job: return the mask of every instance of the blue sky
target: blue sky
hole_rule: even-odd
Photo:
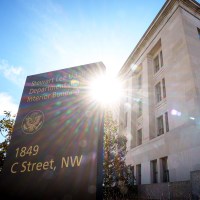
[[[11,110],[16,114],[24,86],[26,76],[39,73],[81,65],[89,63],[101,61],[106,65],[108,73],[112,74],[116,74],[125,61],[166,0],[65,0],[0,0],[0,116],[4,110]]]

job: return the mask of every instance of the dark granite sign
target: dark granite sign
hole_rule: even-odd
[[[1,194],[4,193],[6,197],[13,197],[23,199],[70,199],[74,200],[85,199],[101,199],[102,172],[103,124],[103,112],[99,106],[93,102],[88,94],[88,88],[89,80],[97,74],[104,73],[105,67],[101,62],[87,65],[29,76],[27,78],[22,96],[10,145],[1,178]]]

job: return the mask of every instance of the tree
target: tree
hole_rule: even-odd
[[[104,167],[103,172],[104,178],[103,183],[105,187],[112,187],[117,185],[121,181],[125,181],[123,182],[128,183],[128,176],[127,178],[128,173],[128,169],[125,162],[125,158],[127,151],[126,147],[127,139],[124,135],[120,135],[118,132],[118,125],[116,121],[112,119],[112,113],[108,110],[105,115],[104,128]]]
[[[4,111],[4,115],[5,115],[0,121],[0,131],[1,135],[6,139],[4,141],[0,143],[0,171],[1,171],[3,166],[6,155],[7,150],[10,142],[12,131],[13,133],[13,129],[15,120],[15,116],[12,117],[10,112],[6,111]]]

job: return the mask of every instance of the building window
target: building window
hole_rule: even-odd
[[[138,89],[141,89],[142,87],[142,77],[141,73],[138,77]]]
[[[162,115],[158,117],[157,120],[157,126],[158,132],[158,136],[164,134],[164,127],[163,120],[163,116]]]
[[[138,116],[139,118],[142,114],[142,102],[141,98],[138,102]]]
[[[168,116],[168,112],[165,112],[165,113],[157,118],[157,135],[159,136],[163,134],[165,133],[163,132],[169,132],[169,125]],[[164,123],[165,125],[165,130],[164,127]]]
[[[141,129],[137,131],[137,146],[142,144],[142,129]]]
[[[157,55],[154,59],[154,71],[155,73],[159,71],[159,56]]]
[[[139,165],[136,165],[136,181],[137,185],[140,185],[141,183],[141,164],[137,164]]]
[[[162,49],[156,56],[153,61],[154,65],[154,73],[156,73],[161,69],[159,68],[163,67],[163,56]]]
[[[162,158],[160,159],[161,163],[161,182],[169,182],[169,172],[168,168],[167,157]]]
[[[128,169],[128,181],[129,185],[135,185],[135,179],[136,181],[134,174],[134,166],[129,166]]]
[[[163,78],[162,81],[159,82],[155,85],[155,89],[156,101],[158,103],[164,98],[166,98],[166,91],[165,78]]]
[[[157,183],[158,181],[158,177],[157,164],[157,160],[153,160],[152,162],[151,160],[151,165],[152,179],[152,183]]]
[[[160,52],[160,66],[163,67],[163,58],[162,49]]]
[[[165,83],[165,79],[163,77],[162,81],[162,85],[163,93],[163,98],[167,97],[166,96],[166,90]]]
[[[168,116],[168,112],[165,112],[165,120],[166,132],[169,132],[169,127]]]
[[[157,103],[161,101],[162,100],[161,91],[161,86],[160,82],[156,84],[155,89],[156,95],[156,99]]]
[[[200,29],[198,28],[197,27],[198,34],[199,40],[200,38]]]

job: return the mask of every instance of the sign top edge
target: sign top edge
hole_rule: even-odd
[[[105,69],[103,70],[106,70],[106,67],[102,61],[98,62],[91,63],[80,65],[69,67],[64,68],[55,70],[48,71],[40,73],[29,75],[27,77],[40,75],[53,72],[58,72],[62,70],[67,70],[74,69],[78,67],[87,67],[96,65],[101,67]]]

